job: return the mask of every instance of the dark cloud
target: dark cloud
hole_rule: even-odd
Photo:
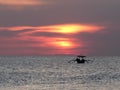
[[[84,23],[100,23],[104,24],[105,23],[109,23],[111,22],[116,23],[120,22],[120,20],[118,19],[120,15],[119,9],[120,7],[120,1],[116,0],[115,1],[111,0],[107,1],[103,0],[88,0],[90,1],[82,0],[74,0],[76,1],[70,0],[64,0],[66,1],[61,0],[60,1],[56,1],[56,3],[51,5],[39,7],[36,9],[32,8],[30,10],[29,8],[21,10],[16,11],[12,10],[1,10],[0,13],[1,26],[5,26],[22,25],[30,25],[34,26],[43,25],[57,24],[64,23]],[[13,23],[10,23],[11,22]]]
[[[0,32],[0,37],[13,37],[18,35],[19,33],[15,31],[3,30],[1,31]]]
[[[49,32],[37,32],[30,34],[33,36],[40,36],[49,37],[47,38],[52,37],[65,37],[63,38],[67,37],[65,38],[69,37],[69,35],[61,34],[62,33]]]
[[[117,28],[107,28],[107,30],[103,30],[106,32],[101,31],[94,33],[88,33],[86,32],[78,34],[75,36],[78,42],[80,39],[85,45],[85,49],[91,50],[90,51],[91,55],[120,55],[119,47],[120,45],[119,39],[120,37],[119,33],[120,35],[120,30]],[[78,50],[82,50],[80,49],[78,48]]]

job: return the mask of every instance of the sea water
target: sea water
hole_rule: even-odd
[[[19,57],[15,56],[17,57],[0,57],[0,90],[120,90],[120,57],[116,56],[112,57],[90,57],[86,58],[90,60],[90,61],[84,64],[70,63],[68,63],[70,60],[75,59],[75,56],[28,56]]]

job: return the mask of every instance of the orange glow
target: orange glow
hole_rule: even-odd
[[[19,5],[17,6],[30,5],[34,5],[45,4],[41,1],[33,0],[19,0],[21,1],[15,0],[0,0],[0,4],[5,5],[10,5],[14,6],[17,5],[15,6]]]
[[[52,29],[46,32],[54,32],[67,34],[72,33],[85,32],[94,32],[104,28],[104,27],[101,26],[89,25],[75,24],[65,24],[61,25],[56,25],[50,26],[40,27],[43,28],[50,28]]]
[[[72,45],[70,44],[72,43],[63,41],[58,43],[60,46],[66,47],[70,47]]]
[[[73,47],[72,43],[71,43],[67,41],[59,41],[57,42],[53,42],[56,46],[64,48],[69,48]]]
[[[31,34],[35,32],[47,32],[56,33],[69,34],[73,34],[81,32],[87,32],[91,33],[101,30],[105,28],[104,26],[90,25],[76,24],[60,24],[62,25],[58,25],[44,26],[35,26],[37,27],[33,26],[23,26],[9,27],[0,27],[0,30],[5,29],[15,31],[19,30],[23,30],[27,29],[34,30],[32,31],[23,33],[26,34]]]
[[[106,27],[103,26],[91,25],[75,24],[60,24],[62,25],[57,25],[41,26],[22,26],[6,27],[0,27],[0,30],[8,30],[12,32],[10,33],[16,33],[16,36],[9,38],[13,41],[22,41],[27,43],[21,45],[20,42],[18,45],[17,42],[14,46],[15,48],[15,45],[19,47],[23,47],[25,46],[30,47],[34,47],[38,49],[43,50],[43,52],[39,51],[37,52],[42,53],[47,53],[49,51],[51,55],[51,52],[63,54],[73,54],[81,52],[83,53],[87,52],[87,49],[82,49],[83,48],[81,47],[85,47],[85,45],[87,45],[84,41],[80,40],[82,39],[74,36],[77,35],[75,34],[80,35],[76,33],[78,33],[84,32],[93,33],[97,31],[102,30]],[[81,51],[77,51],[77,48],[81,48]],[[7,36],[6,39],[10,40],[9,39]],[[10,44],[12,48],[12,46],[14,44]],[[35,50],[34,52],[36,52]],[[5,41],[5,38],[4,39]]]
[[[55,28],[55,30],[51,30],[51,32],[66,33],[74,33],[79,31],[79,25],[57,25],[55,26],[50,26],[51,28]]]

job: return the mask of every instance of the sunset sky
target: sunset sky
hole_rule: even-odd
[[[120,55],[120,4],[120,0],[0,0],[0,56],[12,56],[45,55],[67,54],[79,55],[77,54],[82,54],[94,56],[109,56]]]

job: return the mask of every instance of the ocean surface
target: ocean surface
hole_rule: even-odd
[[[75,58],[75,56],[33,56],[13,57],[9,57],[5,56],[7,57],[0,57],[0,90],[120,90],[120,57],[116,56],[106,57],[90,57],[86,58],[90,60],[90,61],[84,64],[70,63],[67,62]]]

